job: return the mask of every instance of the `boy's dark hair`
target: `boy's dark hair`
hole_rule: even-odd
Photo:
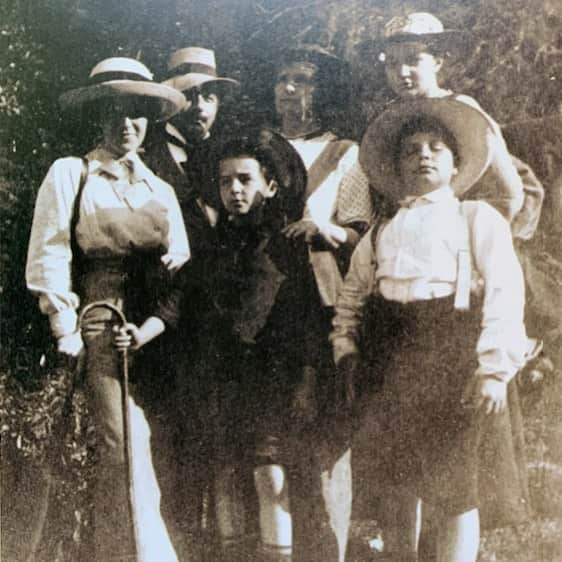
[[[244,134],[227,140],[217,151],[215,157],[215,173],[217,175],[220,162],[229,158],[241,158],[248,157],[256,160],[259,164],[266,181],[275,180],[278,186],[278,191],[274,199],[277,210],[283,213],[291,220],[297,220],[302,215],[304,204],[304,195],[306,187],[306,170],[300,157],[293,147],[280,135],[268,129],[260,128],[245,132]]]
[[[453,134],[442,122],[435,118],[425,115],[417,115],[404,122],[400,128],[396,137],[393,153],[393,161],[395,170],[399,171],[400,156],[405,139],[418,132],[437,134],[452,152],[455,165],[458,165],[460,159],[457,140]]]

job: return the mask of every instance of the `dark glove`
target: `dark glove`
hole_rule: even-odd
[[[354,410],[356,399],[355,386],[360,366],[360,358],[358,353],[353,353],[343,357],[338,363],[336,367],[336,394],[335,398],[336,402],[336,411],[342,411],[350,413]]]

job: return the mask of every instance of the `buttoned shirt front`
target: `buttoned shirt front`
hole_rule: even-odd
[[[467,234],[474,274],[472,291],[484,290],[482,328],[476,351],[479,362],[477,374],[492,374],[508,381],[523,365],[528,342],[524,325],[524,284],[520,264],[515,254],[508,222],[486,202],[472,201],[460,203],[446,187],[423,197],[419,205],[401,209],[393,219],[379,229],[374,250],[371,230],[361,241],[354,251],[350,267],[337,301],[333,332],[330,337],[334,347],[335,362],[345,355],[356,352],[364,307],[371,296],[379,294],[387,299],[406,303],[454,294],[457,278],[458,252],[464,244]]]

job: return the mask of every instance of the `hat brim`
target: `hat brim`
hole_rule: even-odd
[[[387,38],[383,37],[379,37],[374,39],[369,39],[359,42],[356,47],[356,51],[364,56],[373,54],[377,56],[385,52],[385,48],[393,44],[414,43],[427,44],[456,51],[465,48],[469,43],[470,33],[463,30],[452,29],[437,33],[418,34],[410,33],[399,33]]]
[[[423,115],[439,121],[456,139],[459,161],[457,166],[458,172],[452,179],[451,187],[458,196],[464,193],[481,177],[490,163],[493,150],[495,135],[483,113],[461,101],[443,98],[426,98],[418,100],[403,102],[398,102],[369,124],[360,146],[359,161],[371,184],[374,188],[395,200],[399,200],[408,195],[395,164],[395,156],[403,125],[413,118]]]
[[[187,103],[182,93],[166,85],[146,81],[126,80],[114,80],[74,89],[64,93],[59,97],[59,101],[64,108],[78,108],[90,103],[103,99],[134,96],[149,101],[154,101],[152,113],[145,117],[159,122],[167,120],[184,108]]]
[[[189,73],[181,75],[175,76],[161,83],[173,88],[181,92],[185,92],[195,87],[201,88],[204,84],[208,88],[212,88],[221,97],[234,94],[239,88],[239,82],[233,79],[220,77],[213,77],[203,73]]]

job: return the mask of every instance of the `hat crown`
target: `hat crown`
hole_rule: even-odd
[[[188,66],[207,67],[216,72],[216,63],[215,54],[213,50],[200,47],[188,47],[176,51],[171,54],[168,61],[168,70],[173,70],[181,67]]]
[[[103,78],[103,75],[109,75],[108,79],[118,76],[122,79],[131,79],[136,80],[143,79],[149,81],[153,81],[153,75],[144,64],[137,60],[125,57],[111,57],[103,60],[96,64],[90,73],[89,77],[98,79]]]
[[[443,25],[439,19],[431,14],[426,12],[411,13],[407,16],[395,16],[384,26],[384,37],[387,39],[397,35],[406,35],[404,34],[421,35],[441,33],[445,30]]]

